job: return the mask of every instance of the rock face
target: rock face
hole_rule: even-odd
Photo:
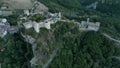
[[[52,49],[54,41],[55,43],[55,38],[53,34],[54,33],[48,30],[46,31],[41,31],[39,35],[39,38],[35,39],[35,41],[36,42],[32,43],[29,41],[29,43],[33,44],[32,45],[33,52],[34,56],[31,60],[30,63],[31,63],[31,67],[34,67],[34,65],[38,65],[41,64],[42,66],[47,62],[44,60],[47,60],[52,57],[48,57],[51,55],[52,55],[52,54],[54,50],[55,49]],[[26,36],[26,41],[28,39]],[[29,40],[33,40],[31,39],[33,38],[30,39],[29,37]]]
[[[20,34],[24,37],[22,38],[25,38],[25,41],[33,45],[34,44],[36,40],[32,37],[28,35],[26,35]]]

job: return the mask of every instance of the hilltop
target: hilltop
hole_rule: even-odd
[[[2,12],[7,11],[12,11],[12,14],[5,14],[4,16],[4,13],[0,14],[0,18],[4,18],[8,20],[9,24],[12,26],[17,26],[19,29],[16,33],[12,34],[6,34],[4,38],[0,38],[0,63],[3,68],[33,68],[31,67],[38,68],[120,68],[120,63],[119,59],[120,53],[120,19],[119,21],[120,12],[119,14],[120,9],[120,5],[119,0],[66,0],[19,0],[21,1],[13,0],[3,0],[1,1],[8,2],[10,3],[0,3],[0,8]],[[13,5],[14,1],[19,4],[14,4]],[[8,9],[7,7],[6,5],[8,5]],[[18,5],[23,4],[20,6]]]

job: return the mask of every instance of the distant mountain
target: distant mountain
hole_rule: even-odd
[[[101,11],[99,12],[105,13],[112,16],[119,16],[120,14],[120,0],[104,0],[103,2],[103,0],[100,2],[99,3],[97,7],[97,11]]]
[[[82,6],[86,6],[91,4],[95,2],[98,2],[97,9],[96,10],[101,12],[102,13],[106,13],[108,15],[115,16],[119,16],[120,14],[120,0],[79,0],[82,5]]]
[[[119,11],[120,13],[120,0],[73,0],[75,1],[71,0],[37,0],[43,3],[51,9],[49,10],[53,12],[58,11],[62,11],[60,12],[64,11],[62,12],[66,11],[65,12],[67,11],[69,14],[69,9],[71,12],[71,9],[73,13],[76,12],[74,13],[78,12],[82,14],[83,14],[83,12],[85,9],[85,7],[93,3],[98,1],[97,7],[96,10],[98,12],[104,13],[111,16],[119,16],[120,15]]]

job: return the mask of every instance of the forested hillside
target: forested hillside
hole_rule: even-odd
[[[46,5],[48,8],[49,6],[49,10],[53,12],[53,11],[58,12],[62,12],[63,16],[67,17],[68,18],[73,20],[74,19],[79,21],[84,20],[86,20],[87,17],[90,17],[91,19],[91,21],[97,21],[101,22],[101,29],[99,29],[103,32],[106,32],[112,35],[113,37],[114,35],[117,39],[120,39],[117,37],[116,37],[116,33],[120,38],[120,36],[118,33],[120,29],[119,28],[120,23],[118,22],[120,22],[119,18],[120,14],[119,15],[120,7],[120,1],[118,0],[73,0],[75,1],[69,0],[63,0],[65,1],[59,0],[37,0],[39,1]],[[86,6],[91,4],[95,2],[98,1],[98,4],[96,9],[95,10],[91,9],[87,9]],[[67,6],[66,6],[63,4],[67,4]],[[82,16],[82,18],[81,18],[78,16]],[[74,9],[73,7],[74,5]],[[72,8],[69,8],[70,7]],[[97,17],[94,17],[95,16]]]
[[[37,0],[43,3],[50,8],[51,11],[64,11],[71,10],[69,11],[73,10],[74,12],[73,13],[77,12],[82,13],[84,13],[86,9],[85,8],[86,6],[91,4],[95,2],[98,2],[97,9],[95,9],[99,12],[107,14],[111,16],[120,16],[117,14],[120,14],[119,12],[120,10],[120,1],[118,0],[73,0],[75,1],[69,0]]]
[[[67,23],[64,24],[60,22],[55,25],[55,26],[59,26],[59,28],[58,28],[53,32],[55,32],[56,40],[61,40],[62,45],[59,47],[61,47],[58,52],[55,58],[52,63],[51,62],[50,68],[57,68],[55,67],[60,68],[119,68],[120,66],[118,63],[120,63],[120,61],[113,58],[113,56],[120,56],[120,52],[119,48],[117,48],[115,44],[107,38],[103,36],[100,32],[91,32],[93,31],[87,32],[83,32],[79,31],[78,27],[76,25],[76,27],[74,26],[73,28],[73,24]],[[72,26],[72,30],[71,28]]]
[[[116,17],[120,17],[119,14],[120,16],[120,0],[105,0],[105,2],[99,2],[99,3],[97,7],[97,11],[99,11],[103,13],[105,13],[111,16]]]
[[[76,17],[77,18],[79,13],[80,13],[84,12],[80,10],[82,8],[80,3],[79,0],[73,0],[75,1],[71,0],[37,0],[43,3],[48,7],[50,8],[48,9],[52,12],[62,12],[64,15],[65,16],[72,18],[70,17]]]
[[[28,30],[28,33],[30,32],[31,35],[38,35],[37,40],[38,38],[37,43],[39,43],[39,45],[35,52],[37,52],[37,50],[42,49],[37,53],[41,53],[42,55],[47,55],[47,57],[51,56],[46,54],[52,53],[52,50],[58,48],[58,50],[55,56],[48,66],[48,68],[120,68],[120,49],[116,44],[116,43],[107,38],[102,34],[105,33],[118,40],[120,40],[120,0],[37,0],[39,1],[48,7],[50,12],[61,12],[62,14],[62,18],[67,19],[74,20],[80,22],[85,19],[90,18],[90,21],[95,22],[101,22],[99,31],[96,32],[92,31],[83,31],[79,29],[78,25],[77,25],[72,22],[64,22],[60,21],[56,23],[51,25],[51,30],[47,30],[46,28],[41,28],[41,33],[36,34],[34,30],[32,29]],[[0,41],[1,50],[0,55],[0,63],[2,63],[1,67],[4,68],[31,68],[30,61],[33,57],[33,54],[31,44],[27,43],[23,37],[21,35],[22,32],[25,32],[25,34],[27,34],[27,30],[26,33],[24,29],[20,29],[20,31],[19,32],[12,35],[8,34],[6,39],[2,40],[1,38]],[[22,13],[20,13],[18,14],[17,14],[5,17],[11,25],[17,25],[17,22],[20,14],[22,15]],[[44,18],[45,17],[34,15],[36,16],[31,17],[31,20],[39,22],[40,20]],[[95,2],[98,2],[96,9],[87,8],[85,7]],[[45,62],[46,64],[47,59],[42,59],[43,63],[39,63],[37,64],[41,64],[35,67],[38,68],[43,68],[40,66],[43,65],[43,67]],[[2,51],[2,48],[4,48],[4,51]],[[43,50],[47,48],[47,51]],[[22,12],[20,11],[18,10],[18,12]]]
[[[6,39],[6,42],[4,44],[0,43],[1,44],[3,45],[0,45],[5,47],[5,50],[0,52],[0,62],[2,63],[1,68],[28,68],[30,65],[29,61],[30,61],[33,56],[31,55],[33,55],[31,51],[32,50],[30,46],[31,45],[25,42],[24,41],[20,34],[16,33],[18,34],[14,34],[13,36],[8,35]]]
[[[120,16],[120,12],[119,14],[120,9],[120,5],[119,0],[73,0],[37,0],[43,3],[48,7],[49,7],[50,11],[61,11],[65,17],[72,19],[71,18],[79,21],[80,20],[86,20],[84,19],[88,17],[83,18],[79,18],[79,16],[89,15],[87,16],[92,18],[91,19],[91,21],[97,21],[101,22],[101,26],[99,32],[86,32],[77,31],[77,28],[73,29],[73,30],[69,28],[70,27],[66,24],[62,25],[59,29],[56,29],[55,36],[56,34],[56,39],[63,40],[61,47],[58,52],[55,58],[49,67],[52,68],[120,68],[120,64],[119,66],[120,61],[117,59],[112,57],[116,56],[120,57],[120,49],[116,47],[116,44],[111,41],[107,38],[102,35],[102,33],[107,33],[113,37],[117,39],[120,39],[120,21],[118,17]],[[95,10],[91,9],[87,9],[86,6],[95,2],[97,1],[99,2],[96,9]],[[91,17],[93,15],[97,15],[97,17]],[[65,37],[64,35],[65,33]]]

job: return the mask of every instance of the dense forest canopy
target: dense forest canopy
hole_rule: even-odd
[[[84,9],[85,7],[86,6],[91,4],[95,2],[98,2],[97,9],[96,9],[99,13],[99,10],[102,14],[103,13],[114,16],[120,16],[117,14],[120,14],[119,11],[120,13],[120,1],[118,0],[73,0],[75,1],[69,0],[37,0],[43,3],[48,7],[49,7],[51,11],[58,11],[56,10],[61,11],[68,11],[64,9],[73,10],[71,9],[77,10],[72,13],[75,13],[76,11],[82,13],[80,12],[86,10]]]
[[[33,56],[31,55],[33,55],[31,51],[32,50],[30,46],[31,45],[25,42],[24,41],[20,34],[16,33],[18,34],[14,34],[14,36],[9,36],[11,35],[8,36],[7,41],[4,46],[6,46],[6,49],[2,52],[0,52],[0,54],[2,54],[1,58],[3,59],[1,61],[3,62],[2,67],[3,68],[23,68],[21,67],[26,68],[27,68],[30,63],[29,62]]]
[[[75,27],[71,30],[72,29],[68,26],[71,26],[70,23],[65,23],[64,25],[59,23],[57,24],[60,25],[58,29],[56,29],[55,34],[57,36],[57,39],[61,40],[63,44],[62,43],[61,48],[58,52],[55,58],[52,63],[51,62],[50,68],[57,68],[55,67],[62,68],[119,68],[120,66],[120,65],[115,62],[119,62],[119,61],[112,58],[113,56],[117,56],[120,55],[119,52],[119,50],[114,43],[106,38],[99,32],[91,32],[93,31],[88,32],[84,32],[84,33],[80,31],[79,31],[77,27]],[[64,29],[64,32],[60,30]],[[58,37],[59,35],[60,37],[59,39]],[[74,31],[76,32],[73,32]]]

